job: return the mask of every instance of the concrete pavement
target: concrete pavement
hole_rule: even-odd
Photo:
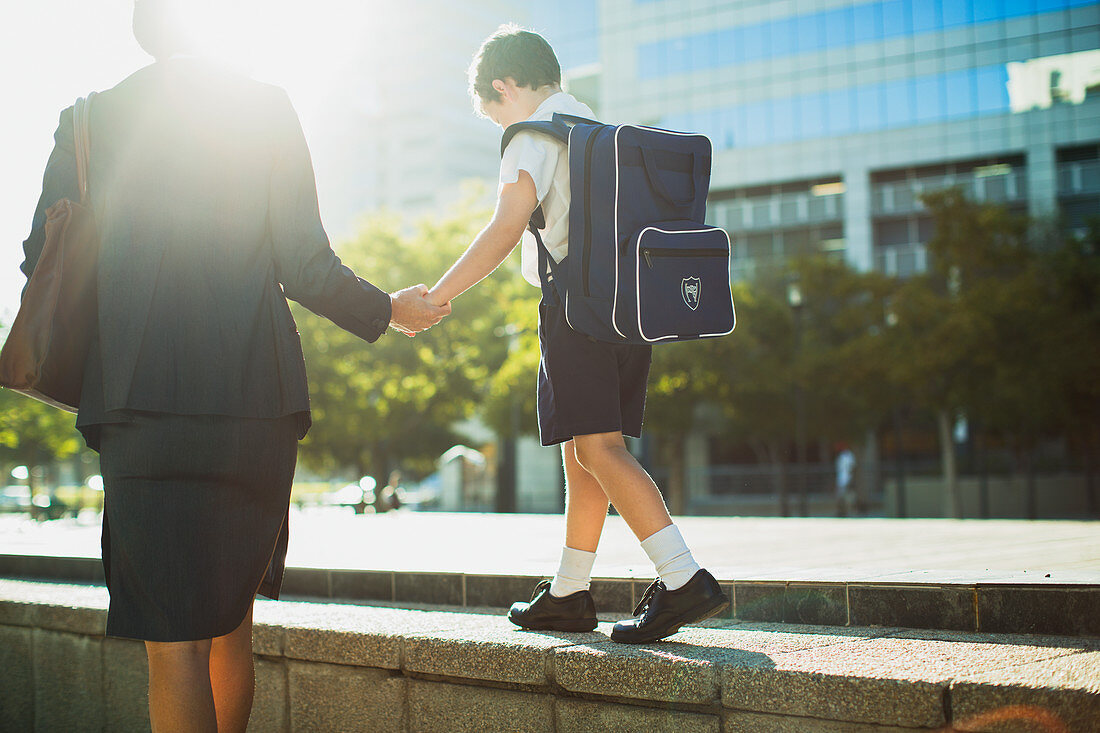
[[[959,581],[1100,584],[1100,522],[999,520],[680,517],[675,518],[697,559],[719,578],[755,580],[941,582]],[[331,509],[292,511],[288,567],[484,574],[553,574],[564,538],[564,519],[559,515],[516,515],[394,512],[378,515],[355,515],[349,510]],[[0,516],[0,553],[99,558],[99,520],[37,523],[16,516]],[[621,517],[609,516],[594,566],[594,577],[623,578],[652,576],[652,567]]]
[[[1100,636],[1100,523],[950,520],[714,518],[685,517],[677,520],[701,563],[715,574],[732,601],[728,617],[742,621],[1019,633]],[[503,607],[528,597],[537,580],[554,573],[563,530],[561,516],[404,513],[364,515],[328,510],[294,512],[283,595],[334,601],[356,600]],[[0,576],[103,583],[97,519],[38,524],[8,517],[0,521]],[[598,608],[621,615],[630,613],[652,578],[653,569],[620,517],[609,517],[596,564],[592,589]]]

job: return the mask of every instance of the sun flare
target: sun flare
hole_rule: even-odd
[[[317,0],[307,3],[284,0],[194,0],[186,4],[180,20],[202,54],[215,58],[258,79],[285,87],[297,104],[308,107],[341,81],[338,71],[354,60],[365,49],[367,24],[383,22],[386,14],[376,3],[352,2],[345,0]]]

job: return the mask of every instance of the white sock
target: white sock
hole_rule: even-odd
[[[563,550],[559,568],[551,583],[550,592],[552,596],[560,598],[580,591],[589,589],[591,580],[591,572],[596,555],[594,552],[587,552],[565,546]]]
[[[641,542],[641,546],[654,564],[658,576],[668,590],[675,590],[685,585],[702,567],[695,561],[678,528],[674,524],[666,527],[651,535]]]

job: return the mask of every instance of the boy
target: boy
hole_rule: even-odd
[[[627,450],[622,435],[640,436],[651,347],[602,343],[573,331],[567,324],[556,294],[551,303],[545,297],[539,307],[540,371],[538,389],[539,426],[542,445],[561,444],[567,484],[566,535],[560,566],[552,581],[540,581],[530,602],[515,603],[508,618],[522,628],[567,631],[591,631],[598,625],[589,588],[592,567],[610,500],[630,527],[655,566],[659,579],[648,589],[635,618],[614,624],[611,639],[626,643],[648,643],[674,634],[682,626],[717,614],[730,605],[712,575],[698,566],[673,521],[653,480]],[[569,170],[566,146],[546,136],[524,130],[512,139],[502,157],[498,200],[492,220],[426,297],[431,302],[444,305],[488,275],[503,261],[520,240],[534,210],[541,205],[545,219],[542,238],[551,256],[559,263],[568,253]],[[513,26],[503,26],[483,43],[470,68],[470,89],[477,111],[503,128],[524,120],[550,120],[554,112],[593,118],[591,109],[560,89],[560,67],[551,46],[540,36]],[[540,284],[534,239],[528,234],[521,249],[523,276],[534,285]]]

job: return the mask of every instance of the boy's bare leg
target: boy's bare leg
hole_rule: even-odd
[[[215,733],[217,729],[214,701],[209,678],[209,667],[211,639],[180,642],[146,642],[149,673],[149,704],[152,733]]]
[[[254,659],[252,648],[252,627],[253,609],[251,605],[245,618],[236,630],[230,633],[212,640],[209,664],[209,672],[219,733],[245,733],[252,706],[255,687]]]
[[[609,507],[608,497],[597,480],[576,459],[574,441],[570,440],[562,445],[562,451],[566,482],[566,530],[565,545],[570,548],[587,552],[596,552]]]
[[[660,492],[650,476],[627,449],[621,431],[577,436],[573,440],[576,462],[596,479],[606,496],[626,522],[639,541],[643,540],[673,523]]]

